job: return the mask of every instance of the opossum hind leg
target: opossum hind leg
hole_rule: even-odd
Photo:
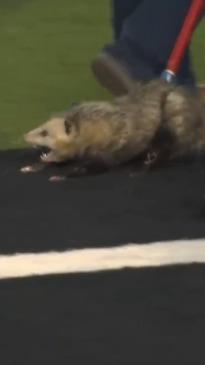
[[[65,168],[64,169],[62,174],[52,175],[49,179],[49,181],[54,182],[59,182],[67,180],[67,178],[72,177],[81,177],[91,175],[96,175],[104,172],[107,171],[107,167],[105,165],[99,164],[96,163],[92,161],[88,161],[80,162],[79,161],[75,163],[70,165]]]
[[[54,182],[59,182],[64,181],[68,178],[70,177],[74,177],[83,176],[87,174],[87,169],[85,167],[81,166],[80,166],[74,165],[76,166],[71,166],[64,171],[63,174],[59,174],[53,175],[49,178],[49,181]]]

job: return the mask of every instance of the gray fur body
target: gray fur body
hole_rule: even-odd
[[[157,80],[146,84],[137,84],[130,94],[115,100],[114,102],[87,102],[78,104],[71,107],[69,111],[55,117],[38,128],[28,133],[25,137],[26,141],[32,144],[48,147],[51,151],[44,159],[45,162],[60,162],[78,157],[87,160],[93,160],[102,162],[108,166],[120,164],[129,160],[149,149],[149,148],[157,133],[162,129],[172,136],[173,145],[171,146],[173,155],[181,155],[192,152],[194,153],[203,151],[205,147],[205,110],[203,105],[198,96],[194,96],[190,94],[182,88],[169,85],[162,81]],[[41,132],[46,130],[48,135],[46,139]]]

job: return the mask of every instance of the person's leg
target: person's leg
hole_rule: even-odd
[[[111,2],[112,10],[111,8],[112,14],[112,23],[114,34],[115,40],[119,39],[122,29],[125,19],[131,15],[136,9],[136,8],[142,0],[112,0]]]
[[[191,0],[143,0],[135,9],[131,15],[124,19],[119,39],[104,48],[103,59],[99,57],[93,62],[93,70],[99,81],[113,93],[117,95],[125,93],[133,80],[143,80],[147,81],[160,76],[166,65],[182,26],[189,8],[191,4]],[[194,77],[191,69],[189,52],[188,49],[183,61],[183,65],[179,73],[178,82],[193,87],[194,85]]]
[[[121,34],[121,42],[129,45],[130,49],[134,49],[152,64],[157,74],[160,74],[166,66],[167,62],[183,24],[188,10],[191,4],[191,0],[154,0],[144,0],[134,13],[130,17],[125,20]]]

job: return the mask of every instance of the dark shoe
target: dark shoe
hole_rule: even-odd
[[[96,78],[104,88],[111,92],[115,96],[120,96],[128,93],[134,83],[126,70],[121,63],[116,60],[116,59],[107,53],[104,52],[97,56],[95,60],[92,62],[91,67],[94,74]]]

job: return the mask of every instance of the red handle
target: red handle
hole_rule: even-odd
[[[181,64],[183,57],[188,46],[191,40],[192,35],[198,22],[199,18],[205,9],[205,0],[193,0],[190,8],[185,19],[182,29],[179,35],[174,48],[172,52],[167,65],[167,69],[170,71],[175,74],[177,73]]]

